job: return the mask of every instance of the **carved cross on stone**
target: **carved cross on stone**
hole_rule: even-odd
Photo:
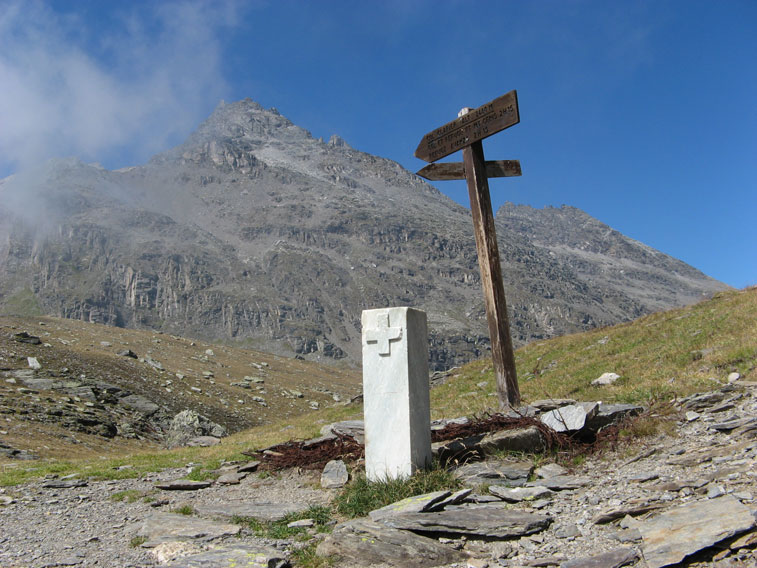
[[[431,445],[428,360],[428,333],[426,313],[406,306],[362,311],[361,315],[363,364],[363,379],[365,435],[365,468],[367,479],[375,481],[411,476],[417,469],[427,467],[432,461]]]
[[[378,343],[379,355],[386,356],[391,354],[390,342],[398,340],[402,338],[403,327],[389,327],[389,313],[377,315],[377,327],[365,330],[366,343]]]

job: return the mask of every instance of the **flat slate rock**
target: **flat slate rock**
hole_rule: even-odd
[[[513,486],[523,486],[527,481],[533,469],[533,463],[526,462],[494,461],[490,461],[467,464],[458,468],[454,471],[454,475],[460,479],[467,485],[494,484],[499,484]]]
[[[531,402],[530,405],[537,408],[540,412],[545,412],[559,408],[563,406],[571,405],[576,403],[576,400],[572,399],[545,399]]]
[[[541,431],[535,426],[528,426],[530,427],[503,430],[486,434],[478,445],[485,454],[489,454],[499,451],[528,452],[534,453],[543,451],[547,449],[547,443],[545,438]]]
[[[636,549],[629,547],[619,547],[595,556],[573,559],[560,564],[560,568],[619,568],[636,562],[639,558],[639,554]]]
[[[273,548],[240,544],[232,545],[185,557],[175,560],[168,564],[166,568],[216,568],[222,566],[236,566],[248,568],[288,568],[290,564],[282,553]]]
[[[441,501],[451,496],[451,491],[439,491],[410,497],[393,503],[379,509],[374,510],[369,513],[370,518],[374,521],[378,521],[396,515],[406,513],[418,513],[427,511]]]
[[[221,475],[217,478],[216,483],[223,485],[238,485],[248,474],[244,472],[235,471],[237,472],[231,471],[233,472],[228,472]]]
[[[52,480],[44,482],[42,485],[43,488],[64,489],[71,488],[75,488],[87,486],[87,481],[79,479],[66,479],[64,480]]]
[[[154,547],[163,542],[193,540],[208,541],[227,536],[232,536],[240,533],[241,525],[221,523],[191,516],[169,513],[156,512],[147,517],[136,536],[146,537],[146,541],[142,546],[148,548]]]
[[[263,521],[268,521],[273,522],[281,520],[288,515],[292,513],[298,513],[304,511],[308,508],[308,504],[301,502],[295,503],[245,502],[227,502],[211,505],[195,504],[195,509],[199,514],[213,517],[230,519],[234,517],[253,518]]]
[[[336,526],[331,535],[327,536],[317,547],[317,555],[322,556],[337,555],[345,559],[348,566],[370,566],[376,564],[385,564],[407,568],[423,568],[459,562],[467,558],[464,553],[443,545],[434,539],[418,535],[408,531],[398,530],[362,517]]]
[[[543,486],[523,487],[518,487],[510,488],[497,485],[493,485],[489,487],[489,492],[505,501],[512,503],[548,498],[552,496],[553,492],[549,489]]]
[[[707,484],[707,480],[701,479],[697,480],[675,480],[661,483],[651,486],[654,490],[676,492],[682,489],[687,488],[697,489]]]
[[[559,475],[546,478],[531,482],[526,483],[526,486],[531,487],[542,486],[552,490],[566,490],[577,489],[590,484],[591,480],[587,478],[565,475]]]
[[[568,470],[562,466],[558,464],[554,463],[549,463],[534,470],[534,474],[539,478],[547,478],[559,476],[568,474]]]
[[[248,473],[256,471],[261,463],[262,462],[255,460],[257,461],[251,461],[245,464],[238,467],[237,471],[241,473]]]
[[[536,426],[503,430],[486,434],[480,434],[450,441],[432,443],[432,454],[445,462],[452,462],[457,461],[464,462],[474,456],[480,456],[484,454],[490,454],[500,451],[539,452],[545,450],[547,446],[545,437]]]
[[[213,484],[209,481],[176,480],[166,482],[156,483],[153,487],[164,490],[196,490],[208,488]]]
[[[345,435],[351,437],[360,444],[364,444],[364,421],[360,420],[347,420],[326,425],[321,430],[321,435],[325,437],[332,437],[335,435]]]
[[[381,522],[389,527],[423,533],[454,535],[463,535],[486,539],[502,539],[523,536],[539,532],[548,527],[552,520],[549,516],[533,514],[504,508],[478,506],[427,513],[406,513],[384,518]]]
[[[721,541],[749,530],[756,524],[755,518],[747,507],[731,496],[724,496],[718,498],[689,503],[665,512],[656,517],[640,523],[638,527],[643,539],[643,554],[649,568],[657,568],[679,563],[686,557]]]
[[[439,511],[444,509],[448,506],[456,505],[467,499],[472,492],[472,488],[464,488],[466,489],[459,490],[431,506],[428,510],[431,511]]]
[[[610,509],[601,512],[593,518],[593,524],[605,524],[624,517],[640,515],[663,507],[663,503],[638,503]]]
[[[31,344],[38,345],[42,343],[40,338],[36,336],[31,335],[27,332],[21,332],[13,335],[13,339],[18,342]]]

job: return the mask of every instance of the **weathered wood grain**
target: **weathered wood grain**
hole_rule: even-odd
[[[478,141],[464,149],[463,155],[474,227],[474,231],[491,341],[492,355],[500,405],[514,407],[520,404],[520,397],[510,331],[499,255],[482,143]]]
[[[415,174],[430,181],[436,181],[459,180],[466,179],[464,166],[463,162],[438,162],[427,165]],[[516,177],[522,175],[521,166],[519,160],[499,160],[495,161],[485,161],[487,178],[502,177]]]
[[[519,119],[517,92],[513,90],[487,103],[428,133],[424,136],[415,151],[415,156],[427,162],[433,162],[472,144],[518,123]]]

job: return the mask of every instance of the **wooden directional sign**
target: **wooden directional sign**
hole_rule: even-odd
[[[427,165],[415,174],[430,181],[459,180],[466,179],[466,174],[463,162],[442,162]],[[500,177],[513,177],[522,175],[520,163],[518,160],[498,160],[485,162],[487,178]]]
[[[415,151],[415,156],[427,162],[433,162],[472,144],[518,123],[519,119],[517,92],[513,90],[428,133],[423,138]]]
[[[476,109],[464,108],[455,120],[425,135],[415,151],[415,156],[428,162],[433,162],[458,150],[463,149],[463,162],[430,164],[417,173],[429,180],[467,179],[475,237],[491,343],[493,364],[501,407],[517,407],[521,400],[518,385],[496,234],[487,177],[521,176],[519,161],[485,161],[482,140],[487,137],[519,122],[519,114],[516,91],[514,90]]]

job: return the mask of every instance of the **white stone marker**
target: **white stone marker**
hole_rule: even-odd
[[[415,470],[431,465],[431,455],[427,324],[425,312],[407,307],[384,308],[362,311],[363,379],[366,469],[367,478],[372,481],[411,476]]]

